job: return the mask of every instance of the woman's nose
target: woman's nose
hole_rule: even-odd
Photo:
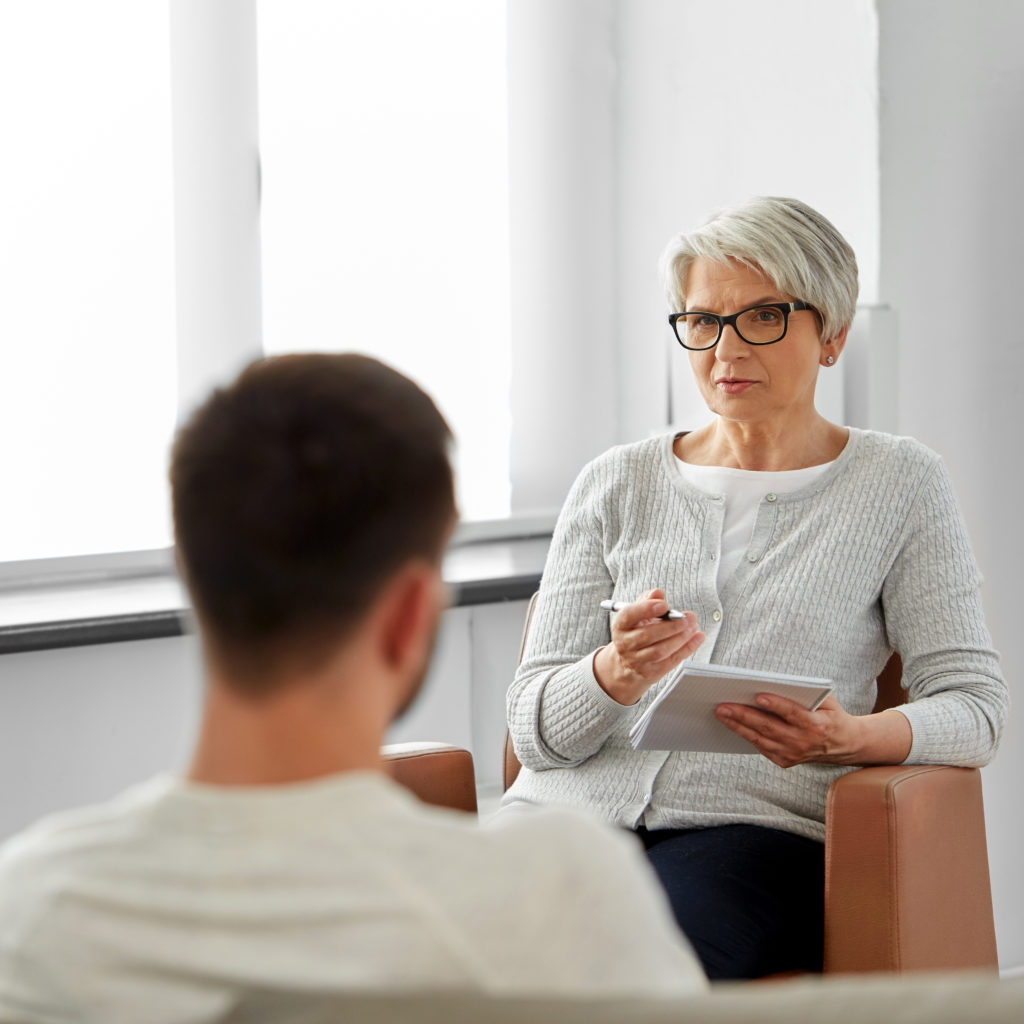
[[[741,358],[747,355],[748,346],[737,333],[733,325],[727,323],[723,329],[717,345],[719,359],[723,361],[730,361],[734,358]]]

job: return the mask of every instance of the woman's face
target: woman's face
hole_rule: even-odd
[[[845,330],[827,346],[821,342],[819,322],[813,310],[790,312],[787,333],[778,343],[760,346],[751,345],[741,339],[730,324],[725,327],[716,346],[709,350],[688,352],[696,382],[709,408],[723,418],[751,423],[797,418],[813,411],[817,373],[830,354],[837,359],[845,338]],[[733,260],[723,264],[698,258],[691,266],[686,284],[687,309],[727,315],[761,303],[805,300],[803,296],[786,294],[760,272]]]

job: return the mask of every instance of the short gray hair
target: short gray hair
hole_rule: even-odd
[[[718,212],[699,229],[674,238],[661,258],[661,269],[668,297],[674,312],[686,310],[686,280],[693,261],[699,258],[721,263],[731,258],[761,272],[785,293],[814,307],[821,319],[823,340],[830,340],[853,321],[858,291],[858,275],[855,253],[837,229],[820,213],[796,199],[760,196]]]

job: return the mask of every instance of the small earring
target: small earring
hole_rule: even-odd
[[[826,359],[827,365],[832,366],[835,362],[835,358],[830,354]]]

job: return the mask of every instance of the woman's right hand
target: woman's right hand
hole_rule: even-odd
[[[696,616],[687,611],[682,619],[666,620],[661,618],[669,609],[663,589],[654,589],[643,598],[628,605],[614,615],[611,625],[611,642],[596,653],[593,664],[595,676],[600,686],[617,702],[624,705],[634,705],[648,689],[685,659],[693,655],[704,641],[705,635],[699,631]]]

